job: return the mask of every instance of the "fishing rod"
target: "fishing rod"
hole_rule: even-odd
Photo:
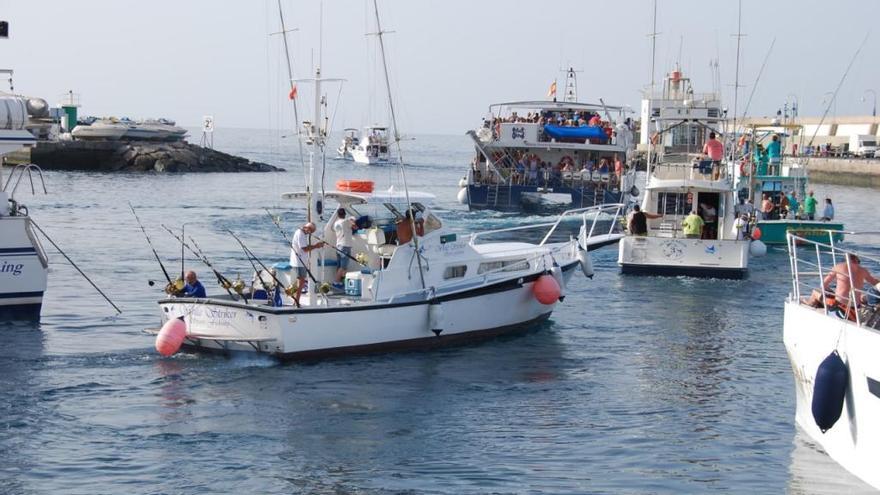
[[[96,290],[117,312],[117,314],[121,314],[123,312],[109,298],[75,263],[48,235],[33,219],[32,217],[28,217],[31,223],[55,248]]]
[[[172,290],[176,292],[183,287],[178,288],[178,283],[172,281],[169,274],[151,241],[151,240],[131,203],[129,202],[129,206],[132,213],[135,218],[138,225],[142,231],[148,244],[149,245],[156,260],[159,264],[162,271],[167,281],[167,284],[165,288],[166,293],[170,294]],[[179,281],[182,282],[182,277]]]
[[[161,227],[167,231],[170,235],[180,242],[182,247],[186,247],[195,257],[213,271],[219,285],[225,289],[230,296],[235,297],[229,288],[233,288],[237,294],[241,296],[247,304],[247,297],[241,292],[241,285],[231,281],[216,269],[196,244],[194,239],[190,237],[193,244],[198,248],[198,252],[186,243],[183,238],[178,236],[169,228],[163,224]]]
[[[243,242],[235,233],[228,229],[227,231],[239,244],[251,263],[251,265],[255,261],[261,266],[263,270],[269,274],[278,286],[280,286],[287,295],[294,299],[296,306],[300,307],[299,303],[293,296],[294,292],[292,283],[291,287],[286,287],[284,283],[278,279],[274,271],[269,269]],[[268,288],[263,280],[259,270],[258,271],[254,265],[255,272],[257,272],[257,276],[267,293],[269,292]],[[318,283],[306,266],[307,272],[317,286]]]
[[[349,254],[339,249],[313,233],[310,235],[334,250],[338,253],[354,261],[362,266],[367,267],[368,264]],[[278,229],[281,234],[288,243],[288,244],[292,244],[292,242],[287,235],[283,228],[280,224],[278,218],[271,213],[268,209],[264,209],[272,219],[273,223]],[[301,258],[299,262],[302,262]],[[297,258],[299,259],[298,253]]]

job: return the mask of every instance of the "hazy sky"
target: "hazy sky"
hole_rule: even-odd
[[[10,21],[11,39],[0,42],[2,65],[15,70],[16,91],[57,102],[59,95],[70,89],[81,95],[82,114],[173,118],[183,125],[198,125],[203,114],[214,114],[218,127],[276,128],[289,118],[281,37],[268,34],[279,29],[276,0],[146,0],[0,0],[3,19]],[[570,64],[579,69],[580,99],[639,107],[640,91],[650,83],[652,0],[585,1],[462,1],[378,0],[384,29],[396,31],[386,38],[396,103],[400,111],[402,133],[458,134],[477,125],[491,102],[545,98],[551,80],[563,77],[559,69]],[[799,99],[801,115],[819,115],[863,38],[880,22],[880,2],[872,0],[804,1],[743,1],[742,27],[740,113],[774,36],[777,40],[752,102],[750,115],[771,115],[787,100]],[[385,119],[386,102],[374,38],[363,35],[372,28],[372,1],[326,0],[323,7],[323,75],[346,79],[338,102],[338,86],[327,88],[336,129]],[[725,103],[732,110],[736,51],[737,1],[688,0],[658,0],[657,80],[679,59],[699,92],[712,91],[711,59],[719,60]],[[866,90],[880,91],[880,31],[870,36],[838,96],[836,114],[870,114],[873,98]],[[296,77],[310,77],[318,60],[319,0],[282,0],[288,27],[300,30],[289,35]],[[311,112],[310,88],[300,85],[300,112]]]

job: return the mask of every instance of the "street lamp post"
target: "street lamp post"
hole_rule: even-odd
[[[862,102],[866,101],[865,100],[865,95],[869,94],[870,93],[872,97],[872,117],[876,117],[876,106],[877,96],[876,92],[872,89],[866,89],[861,99]]]

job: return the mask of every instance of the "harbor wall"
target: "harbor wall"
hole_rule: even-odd
[[[823,158],[813,158],[808,161],[807,168],[811,182],[880,188],[880,159],[869,159]]]

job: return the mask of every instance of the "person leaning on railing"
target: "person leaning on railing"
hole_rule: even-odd
[[[823,279],[822,292],[814,290],[806,304],[815,307],[823,307],[823,294],[830,294],[832,281],[835,285],[833,299],[826,302],[828,306],[836,306],[846,309],[848,317],[851,309],[855,309],[867,300],[862,288],[867,283],[874,285],[880,283],[868,270],[861,265],[859,257],[855,254],[847,254],[850,263],[845,260],[836,264]],[[851,305],[851,292],[856,293],[856,303]]]

